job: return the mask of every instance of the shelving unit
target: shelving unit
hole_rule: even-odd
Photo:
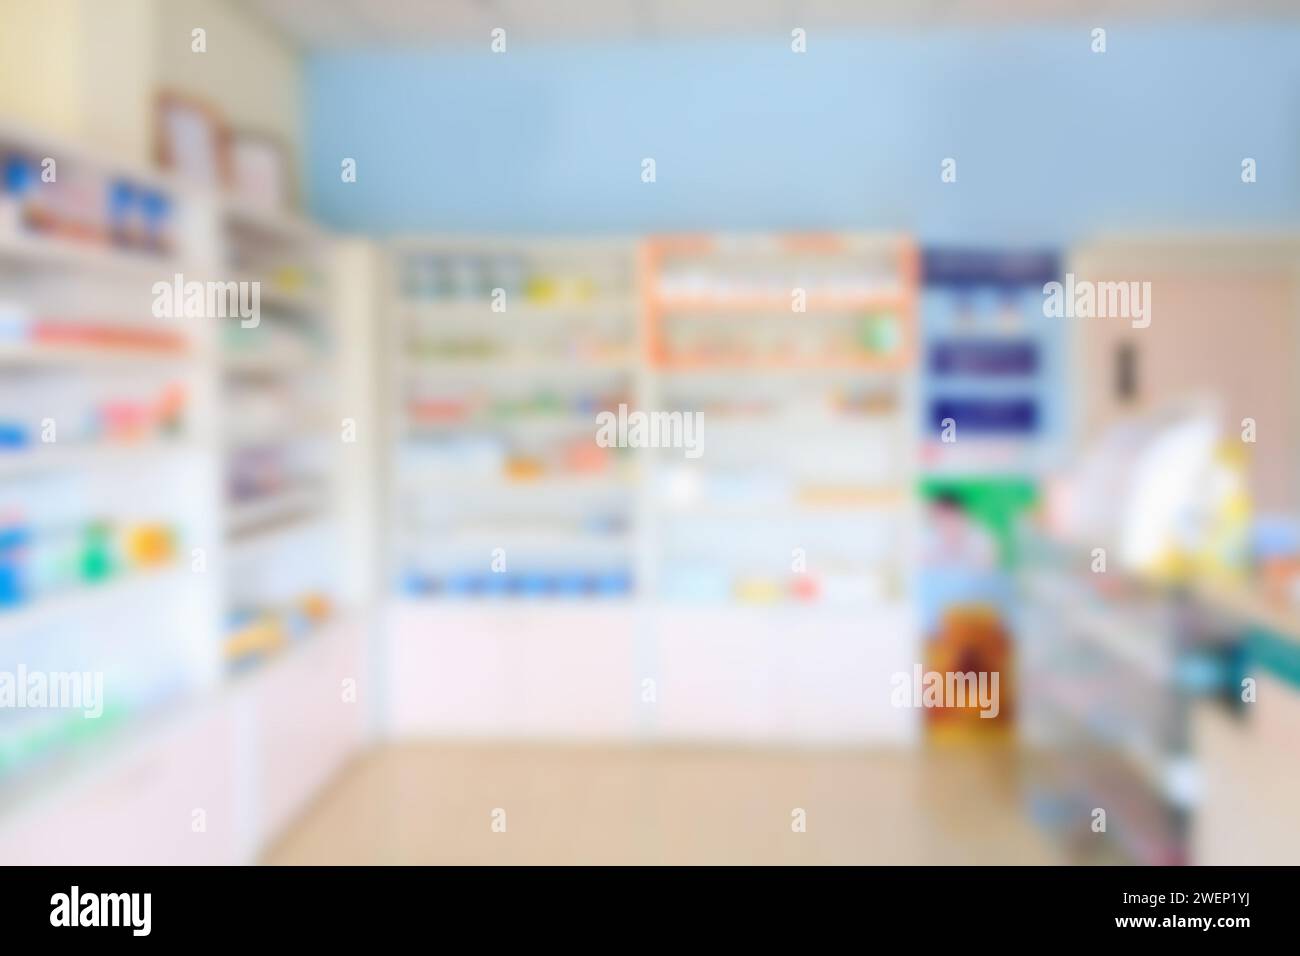
[[[703,412],[705,454],[690,461],[679,451],[662,450],[653,455],[651,511],[656,521],[655,593],[666,600],[807,604],[899,601],[909,591],[911,533],[910,488],[916,432],[908,379],[916,347],[916,251],[902,237],[835,236],[676,237],[651,240],[642,253],[645,334],[654,371],[652,408]]]
[[[340,700],[340,679],[364,677],[358,609],[367,591],[342,581],[343,543],[365,540],[364,516],[344,486],[339,404],[354,395],[354,373],[335,374],[340,337],[323,275],[347,282],[353,307],[371,305],[328,238],[292,215],[256,210],[159,175],[107,162],[95,151],[3,123],[0,150],[5,176],[0,194],[0,667],[103,673],[104,714],[97,720],[64,710],[0,709],[0,855],[9,861],[48,860],[51,846],[97,845],[115,862],[246,862],[349,753],[364,733],[363,711]],[[184,279],[259,281],[262,293],[257,328],[241,328],[239,319],[169,318],[156,313],[154,284]],[[188,814],[198,806],[211,816],[211,836],[191,833]],[[37,185],[43,157],[57,160],[57,180],[46,190]],[[250,447],[265,467],[248,469],[239,456]]]
[[[598,412],[637,401],[635,262],[630,244],[619,242],[410,240],[391,244],[390,306],[394,319],[391,407],[395,429],[390,561],[391,579],[401,594],[455,599],[625,599],[634,592],[636,466],[626,449],[599,449],[593,440]]]
[[[106,689],[103,718],[88,721],[56,711],[0,712],[0,774],[28,774],[92,743],[98,748],[118,728],[199,695],[215,684],[217,575],[195,573],[192,556],[210,540],[216,523],[209,488],[216,461],[211,440],[215,421],[214,380],[203,357],[212,353],[212,331],[202,324],[152,316],[152,283],[215,260],[217,245],[208,199],[156,174],[107,164],[88,151],[0,125],[0,153],[5,186],[0,198],[0,536],[5,539],[0,567],[0,669],[12,672],[18,667],[102,672]],[[42,160],[54,158],[53,183],[41,183]]]
[[[222,446],[225,468],[226,589],[224,654],[229,668],[241,668],[316,631],[339,609],[338,529],[333,513],[342,436],[328,426],[344,417],[335,406],[337,333],[328,307],[328,239],[312,226],[290,215],[251,210],[241,202],[226,200],[220,209],[227,272],[260,286],[260,317],[256,324],[226,319],[221,339],[223,427]]]
[[[1194,733],[1198,714],[1231,714],[1241,705],[1238,695],[1245,634],[1227,610],[1197,587],[1187,588],[1112,569],[1102,576],[1089,572],[1089,550],[1027,531],[1025,568],[1019,576],[1024,622],[1023,655],[1027,690],[1024,734],[1030,755],[1029,796],[1034,813],[1074,849],[1097,847],[1087,826],[1093,807],[1107,810],[1105,853],[1130,864],[1181,864],[1191,860],[1194,821],[1205,799],[1204,755]]]
[[[388,268],[392,439],[389,588],[401,594],[389,617],[385,696],[392,732],[704,740],[760,739],[826,743],[899,742],[915,734],[914,716],[864,688],[917,660],[910,608],[915,418],[908,382],[916,346],[916,254],[902,237],[671,237],[643,242],[409,238],[389,244]],[[649,412],[704,412],[703,457],[687,459],[682,448],[601,448],[595,414],[621,406]],[[790,294],[798,281],[807,289],[806,312],[792,312]],[[492,311],[493,289],[505,289],[505,312]],[[806,573],[791,566],[795,548],[806,552]],[[654,705],[641,703],[647,680],[657,687]],[[566,450],[590,467],[564,468]],[[782,358],[792,338],[800,356]]]

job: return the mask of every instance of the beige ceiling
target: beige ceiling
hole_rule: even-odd
[[[1069,21],[1101,26],[1121,20],[1161,18],[1182,21],[1192,18],[1295,18],[1300,15],[1300,0],[241,0],[297,45],[312,50],[406,46],[470,46],[488,43],[491,29],[504,26],[511,43],[562,43],[566,41],[681,39],[773,33],[785,35],[796,25],[812,31],[891,26],[929,27],[960,24],[988,25]]]

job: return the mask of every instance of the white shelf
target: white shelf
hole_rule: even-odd
[[[164,520],[181,530],[178,564],[122,573],[103,582],[66,589],[0,613],[0,639],[48,639],[51,666],[78,667],[78,647],[93,644],[107,624],[122,624],[120,663],[143,682],[159,669],[142,659],[155,637],[165,636],[176,661],[159,684],[142,685],[139,696],[114,700],[128,715],[113,731],[74,747],[45,746],[17,776],[0,780],[0,790],[40,793],[40,800],[22,801],[37,827],[95,829],[138,798],[152,784],[135,767],[143,760],[162,765],[175,781],[207,772],[220,782],[249,779],[246,767],[172,765],[191,753],[216,753],[225,761],[231,748],[206,746],[188,719],[210,702],[237,708],[267,680],[276,706],[257,709],[259,721],[282,711],[297,720],[307,706],[313,727],[351,719],[312,687],[320,672],[319,655],[291,650],[228,685],[219,655],[227,610],[240,596],[231,593],[250,569],[240,563],[257,550],[289,542],[295,531],[333,533],[337,516],[333,480],[343,467],[342,460],[318,463],[332,483],[227,506],[220,478],[228,441],[297,442],[302,429],[279,425],[258,436],[242,431],[223,390],[249,384],[240,376],[302,374],[319,376],[327,398],[348,388],[334,368],[335,350],[278,348],[268,353],[227,354],[217,322],[167,323],[185,348],[169,349],[0,340],[0,376],[20,379],[20,388],[59,388],[55,373],[71,372],[94,387],[154,374],[180,379],[187,396],[183,436],[127,444],[59,445],[0,452],[0,481],[63,469],[105,489],[104,512],[115,516],[119,507],[151,516],[160,491],[153,465],[194,462],[195,480],[167,490]],[[223,281],[256,279],[261,283],[263,323],[283,317],[325,333],[310,340],[331,343],[335,289],[356,276],[334,272],[336,245],[328,235],[297,215],[256,209],[244,202],[107,158],[98,145],[71,144],[0,120],[0,152],[12,147],[34,157],[58,156],[59,184],[83,170],[102,180],[121,178],[164,192],[171,204],[170,254],[161,255],[12,228],[0,229],[0,282],[30,315],[58,314],[91,302],[106,315],[132,315],[150,324],[146,294],[154,282],[170,281],[175,273]],[[346,616],[357,599],[331,592],[337,617],[303,644],[319,647],[355,630],[359,617]],[[341,549],[314,539],[302,544],[341,588],[346,576],[337,570]],[[281,265],[327,281],[329,290],[270,281]],[[282,763],[285,744],[295,745],[294,728],[260,731]],[[104,760],[105,787],[83,785],[82,769],[90,772],[108,752],[130,755]],[[371,325],[363,288],[353,299],[349,318]],[[204,573],[191,572],[188,548],[204,548],[211,557]],[[274,792],[293,794],[318,782],[275,779]],[[295,415],[327,439],[325,408],[318,417]],[[96,794],[94,813],[69,812],[87,791]],[[240,731],[233,744],[246,748],[248,720],[225,721]],[[277,565],[295,566],[302,550],[274,555]],[[15,486],[20,513],[27,511],[28,488]],[[240,836],[239,844],[211,855],[243,853],[250,845]],[[246,275],[235,275],[225,263],[248,263]],[[300,670],[299,687],[282,684]],[[147,707],[166,690],[166,705]],[[149,633],[134,634],[146,620]],[[309,395],[304,407],[321,405]]]
[[[550,357],[519,358],[515,357],[453,359],[416,356],[406,356],[409,375],[443,377],[469,374],[478,377],[513,377],[523,374],[557,374],[567,376],[592,377],[631,372],[638,367],[635,357],[591,358],[558,356]]]
[[[6,343],[0,343],[0,366],[16,367],[77,366],[183,365],[200,361],[201,355],[193,350],[174,350],[125,347],[107,347]]]
[[[242,231],[280,243],[298,245],[310,245],[324,242],[326,234],[312,223],[292,211],[271,209],[255,205],[236,196],[224,196],[220,202],[221,210],[229,229]]]
[[[323,522],[330,520],[330,513],[322,511],[306,512],[297,520],[255,528],[233,537],[226,548],[225,559],[234,566],[261,558],[274,552],[295,546],[306,536],[314,534]]]
[[[169,593],[199,578],[186,567],[172,564],[165,567],[133,571],[96,584],[85,584],[14,609],[0,612],[0,638],[16,633],[63,622],[71,618],[81,619],[83,625],[92,628],[96,619],[106,608],[118,603],[150,604],[150,593]]]
[[[304,350],[285,348],[277,348],[260,351],[250,351],[246,353],[224,351],[222,355],[222,364],[227,371],[240,374],[292,374],[318,367],[322,358]]]
[[[425,467],[409,466],[400,469],[397,479],[399,488],[412,489],[418,488],[444,493],[460,493],[485,496],[520,495],[554,496],[578,499],[587,494],[614,492],[629,494],[637,490],[638,483],[635,477],[630,475],[562,476],[529,480],[509,480],[496,475],[485,475],[478,478],[452,475]]]
[[[580,432],[585,430],[595,434],[597,426],[595,413],[589,416],[520,416],[514,419],[461,421],[453,422],[423,422],[416,420],[408,422],[408,434],[412,436],[493,433],[499,432],[524,431],[531,434],[568,433]]]
[[[313,288],[291,290],[276,286],[271,281],[256,275],[242,276],[240,281],[260,283],[260,303],[262,307],[274,311],[297,313],[309,313],[321,311],[327,308],[329,302],[320,290]]]
[[[841,440],[877,448],[883,439],[915,443],[918,430],[908,382],[915,368],[870,364],[835,366],[656,365],[639,320],[627,330],[628,354],[600,356],[528,354],[528,346],[544,351],[553,342],[529,335],[553,322],[573,339],[583,334],[578,319],[641,317],[638,290],[576,306],[527,305],[509,297],[507,313],[492,312],[489,298],[404,299],[403,257],[415,255],[415,285],[428,280],[420,255],[491,258],[496,253],[567,276],[580,275],[584,257],[598,254],[580,246],[571,254],[545,240],[476,239],[463,241],[407,239],[393,244],[389,311],[397,333],[393,335],[394,489],[400,502],[421,495],[492,515],[494,506],[503,513],[608,506],[628,509],[633,572],[642,599],[654,599],[661,563],[671,559],[661,532],[677,533],[683,521],[761,522],[772,517],[810,523],[899,516],[898,562],[905,564],[915,516],[910,504],[911,453],[884,474],[843,481],[844,486],[871,486],[873,500],[782,501],[778,503],[735,504],[709,499],[681,509],[660,498],[658,481],[677,463],[699,471],[727,465],[738,442],[755,454],[737,465],[798,475],[812,441]],[[419,456],[417,449],[453,437],[496,439],[515,452],[532,451],[547,438],[595,432],[595,415],[423,422],[403,402],[424,385],[449,390],[463,384],[489,396],[519,393],[532,385],[554,389],[600,388],[604,380],[625,382],[631,408],[679,408],[679,392],[707,406],[709,393],[743,383],[773,407],[769,415],[705,418],[705,460],[671,461],[657,452],[638,454],[637,468],[591,479],[507,481],[494,475],[463,477],[443,455]],[[699,268],[706,272],[734,267],[738,258],[779,269],[790,247],[777,236],[755,241],[721,239]],[[911,275],[902,271],[886,276],[890,283],[870,292],[821,296],[810,303],[850,315],[856,309],[912,305]],[[777,307],[786,316],[790,301],[769,296],[738,296],[723,302],[680,296],[648,306],[659,309],[716,309],[744,336],[744,315]],[[869,415],[809,408],[805,387],[830,393],[835,385],[863,386],[889,394],[891,406]],[[903,269],[911,249],[903,237],[846,237],[834,257],[841,268],[886,254]],[[509,334],[514,353],[456,357],[451,344],[468,329],[489,346]],[[394,515],[394,545],[419,536]],[[637,250],[628,248],[627,274],[639,275]],[[521,527],[518,539],[540,547]],[[911,582],[910,569],[897,574],[897,580]],[[734,555],[723,553],[719,560],[729,568]],[[418,351],[436,344],[445,354]],[[438,547],[445,550],[455,541],[439,539]]]
[[[588,320],[613,316],[633,317],[641,304],[631,295],[603,298],[589,301],[544,303],[522,301],[508,296],[505,311],[494,311],[490,296],[479,299],[448,299],[404,300],[399,307],[404,316],[419,319],[480,319],[516,325],[528,321],[554,322],[569,319]]]
[[[318,518],[327,510],[328,498],[324,488],[314,487],[292,488],[230,504],[227,515],[227,529],[232,539],[237,540],[259,534],[264,534],[275,528]]]
[[[409,569],[401,563],[422,545],[447,557],[479,550],[504,536],[518,552],[590,563],[635,575],[642,538],[636,529],[638,499],[644,487],[625,470],[564,474],[550,461],[545,476],[512,481],[502,469],[476,475],[470,463],[419,454],[447,440],[479,438],[504,442],[512,455],[541,450],[557,452],[587,432],[594,440],[597,416],[569,412],[457,421],[422,421],[406,404],[425,388],[451,390],[467,386],[490,397],[519,398],[522,392],[637,391],[640,363],[636,246],[630,242],[492,238],[447,239],[432,237],[399,239],[390,243],[388,313],[396,334],[391,335],[390,409],[394,419],[391,486],[396,508],[418,494],[433,506],[442,497],[470,511],[487,527],[517,528],[504,535],[469,527],[443,536],[393,511],[388,582],[398,581]],[[406,257],[470,257],[484,264],[480,284],[496,284],[496,261],[507,261],[522,279],[507,295],[505,312],[493,312],[490,294],[439,298],[405,297],[407,277],[423,284],[428,278],[424,263],[415,262],[416,277],[405,274]],[[526,516],[575,515],[595,508],[615,509],[630,525],[621,535],[605,535],[534,527]],[[553,301],[530,300],[521,289],[538,276],[555,282],[558,294]],[[456,354],[456,343],[471,339],[501,348],[491,355]],[[476,280],[460,275],[451,277],[468,290]],[[529,603],[527,596],[502,597],[500,603]],[[578,290],[592,288],[592,296],[583,300]]]
[[[170,279],[175,273],[202,272],[201,266],[166,256],[127,250],[90,242],[82,242],[45,237],[35,233],[25,234],[0,233],[0,262],[29,269],[78,270],[96,275],[155,281]]]
[[[137,443],[74,445],[46,445],[34,446],[34,450],[19,452],[0,452],[0,478],[23,476],[56,470],[77,469],[119,468],[163,457],[198,453],[199,447],[191,441],[152,440]]]
[[[291,423],[260,429],[242,429],[224,436],[223,443],[227,451],[255,448],[262,448],[275,445],[297,446],[324,441],[332,437],[332,433],[328,431],[323,423],[312,421],[301,424]]]

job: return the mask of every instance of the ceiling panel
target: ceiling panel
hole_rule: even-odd
[[[998,25],[1013,22],[1075,21],[1101,25],[1126,19],[1165,17],[1266,17],[1295,19],[1300,16],[1297,0],[240,0],[295,44],[311,50],[388,47],[487,46],[493,27],[505,27],[509,41],[526,44],[706,38],[711,36],[785,34],[796,25],[811,30],[838,30],[884,26]]]

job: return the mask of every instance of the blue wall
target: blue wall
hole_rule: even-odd
[[[810,34],[808,54],[791,54],[787,38],[646,46],[589,45],[531,51],[514,42],[506,55],[482,54],[340,54],[315,56],[307,66],[308,140],[305,177],[313,210],[334,226],[371,232],[434,231],[578,232],[846,227],[910,229],[930,240],[1063,240],[1099,230],[1300,225],[1300,28],[1289,26],[1160,27],[1113,24],[1104,55],[1090,52],[1089,28],[906,32],[848,37]],[[948,155],[958,159],[958,183],[940,184],[939,162]],[[1240,183],[1241,157],[1257,159],[1259,183]],[[358,159],[358,183],[340,182],[339,159]],[[640,183],[640,160],[657,159],[658,183]]]

